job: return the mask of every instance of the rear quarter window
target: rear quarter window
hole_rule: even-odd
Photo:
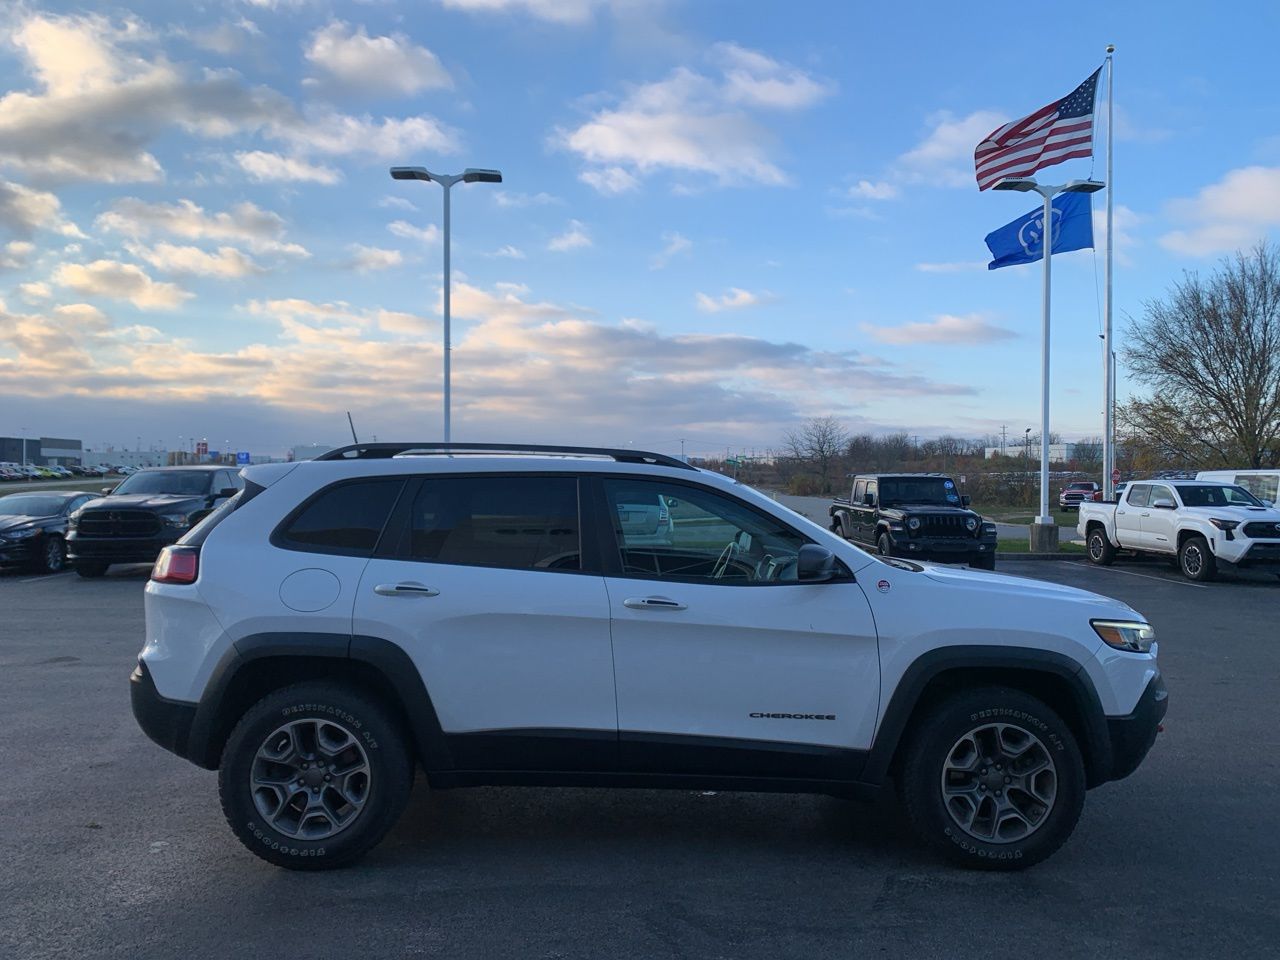
[[[280,525],[272,539],[273,544],[282,548],[312,552],[361,556],[371,556],[404,484],[400,477],[342,482],[324,489],[312,497]]]

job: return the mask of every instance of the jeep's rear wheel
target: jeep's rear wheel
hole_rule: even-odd
[[[1114,562],[1116,551],[1101,527],[1094,527],[1089,533],[1087,543],[1088,554],[1090,562],[1096,565],[1107,566]]]
[[[236,835],[252,852],[271,863],[293,869],[326,869],[351,863],[376,845],[394,825],[408,799],[414,772],[406,738],[390,715],[365,696],[333,682],[307,682],[275,691],[249,709],[236,726],[223,751],[219,774],[219,788],[224,814]]]
[[[984,869],[1020,869],[1047,858],[1067,840],[1079,819],[1085,792],[1085,773],[1081,752],[1067,724],[1040,700],[1013,689],[994,687],[963,692],[938,704],[916,724],[906,750],[899,785],[907,816],[918,835],[938,852],[965,866]]]

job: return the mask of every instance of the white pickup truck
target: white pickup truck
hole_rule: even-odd
[[[1184,575],[1194,581],[1213,580],[1220,565],[1270,570],[1280,576],[1280,513],[1269,500],[1261,500],[1236,484],[1201,480],[1154,480],[1129,483],[1120,502],[1080,503],[1077,532],[1086,540],[1089,560],[1097,565],[1110,565],[1121,550],[1136,554],[1153,554],[1175,559]]]

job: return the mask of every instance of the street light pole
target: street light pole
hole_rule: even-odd
[[[1052,199],[1060,193],[1094,193],[1106,185],[1098,180],[1074,180],[1058,185],[1040,184],[1032,178],[1004,178],[994,185],[995,190],[1039,193],[1043,197],[1042,256],[1044,263],[1042,321],[1042,363],[1041,462],[1039,514],[1034,523],[1043,527],[1054,526],[1054,539],[1056,548],[1056,526],[1049,512],[1049,431],[1050,363],[1051,265],[1053,241]]]
[[[434,174],[423,167],[392,167],[390,173],[394,180],[420,180],[437,182],[443,187],[443,437],[445,444],[451,441],[451,187],[458,182],[468,183],[477,182],[502,183],[502,176],[499,170],[467,168],[461,174],[451,175]]]

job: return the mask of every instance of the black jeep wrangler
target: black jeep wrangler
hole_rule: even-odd
[[[960,494],[954,481],[943,473],[921,474],[867,474],[854,477],[850,498],[836,498],[830,508],[830,529],[849,540],[872,549],[880,555],[946,562],[967,562],[971,567],[994,570],[997,539],[996,526],[968,508],[971,499]]]

